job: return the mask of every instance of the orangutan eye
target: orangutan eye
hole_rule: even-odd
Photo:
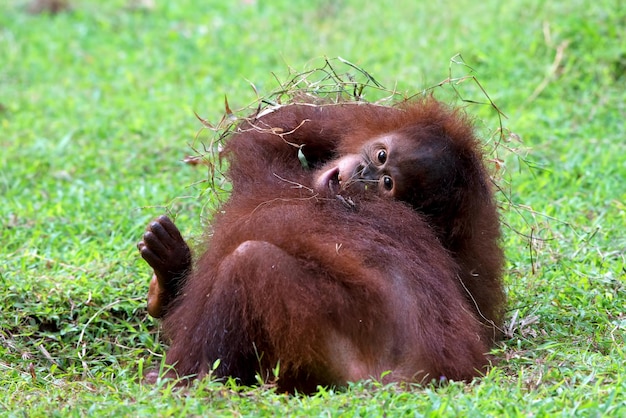
[[[379,150],[377,154],[377,159],[380,164],[384,164],[387,160],[387,152],[384,150]]]
[[[393,181],[391,177],[387,175],[384,175],[382,179],[383,186],[385,189],[385,190],[389,191],[393,189]]]

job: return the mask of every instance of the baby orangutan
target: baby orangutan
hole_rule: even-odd
[[[480,375],[488,364],[486,353],[498,335],[505,300],[501,278],[503,255],[498,243],[500,235],[499,222],[489,176],[483,164],[479,144],[466,117],[430,98],[388,107],[365,104],[311,105],[289,104],[244,121],[226,144],[222,156],[229,164],[227,175],[233,186],[231,197],[215,215],[206,252],[192,265],[190,250],[175,225],[165,216],[151,223],[138,246],[142,256],[154,270],[148,301],[149,314],[164,318],[163,328],[171,343],[166,359],[180,377],[233,376],[245,384],[255,384],[257,374],[267,380],[280,363],[276,384],[283,390],[313,392],[318,385],[343,386],[346,382],[384,376],[384,381],[468,380]],[[312,170],[303,169],[296,150],[302,149]],[[216,370],[209,370],[220,359]]]

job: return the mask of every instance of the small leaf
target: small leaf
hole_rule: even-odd
[[[298,150],[298,159],[299,159],[302,166],[305,170],[308,170],[309,169],[309,165],[307,160],[302,150],[302,145]]]
[[[227,101],[227,96],[225,96],[225,112],[229,117],[233,115],[233,113],[229,106],[228,99]]]
[[[182,161],[186,164],[193,166],[204,165],[208,166],[209,162],[202,156],[185,156]]]
[[[214,129],[214,126],[209,122],[205,119],[201,117],[194,111],[194,113],[197,119],[206,127],[210,129]]]

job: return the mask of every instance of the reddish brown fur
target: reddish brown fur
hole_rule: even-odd
[[[439,151],[433,153],[431,161],[415,168],[410,185],[416,192],[404,200],[426,217],[443,244],[452,254],[459,265],[459,273],[468,300],[485,326],[484,336],[492,341],[498,338],[503,320],[505,297],[501,280],[503,253],[499,246],[500,224],[489,176],[482,163],[483,157],[480,144],[474,134],[471,122],[462,112],[450,108],[431,98],[420,101],[407,102],[394,107],[349,103],[325,106],[289,105],[251,122],[257,129],[246,126],[241,127],[243,140],[230,142],[225,152],[236,154],[231,168],[234,190],[250,196],[276,196],[280,191],[293,187],[280,178],[310,184],[296,157],[297,149],[284,143],[304,144],[303,151],[312,166],[318,167],[335,156],[358,153],[364,141],[386,133],[399,131],[412,140],[416,150],[427,144],[439,145]],[[281,137],[268,133],[271,128],[293,133]],[[435,164],[439,165],[436,171],[432,169]]]
[[[494,337],[494,329],[501,324],[504,299],[500,277],[502,253],[498,246],[499,224],[490,186],[470,124],[464,117],[431,99],[391,108],[372,105],[343,104],[322,106],[290,105],[241,125],[227,144],[223,156],[230,164],[228,176],[233,183],[233,194],[214,220],[208,247],[184,281],[181,293],[167,309],[163,327],[172,342],[166,358],[180,376],[205,376],[216,359],[221,359],[215,375],[233,376],[248,384],[254,383],[256,372],[267,378],[279,362],[280,368],[278,384],[281,389],[311,391],[318,385],[337,385],[390,372],[386,381],[421,381],[441,378],[467,380],[480,374],[487,363],[485,355]],[[445,143],[444,152],[425,162],[443,161],[444,169],[416,173],[415,181],[428,192],[409,197],[405,203],[369,194],[344,195],[355,203],[352,208],[333,196],[320,196],[309,188],[316,173],[302,169],[296,148],[284,141],[301,145],[310,164],[317,168],[338,155],[357,152],[363,142],[379,134],[402,130],[419,146]],[[140,249],[149,251],[153,247],[147,240]],[[183,240],[168,243],[185,247]]]

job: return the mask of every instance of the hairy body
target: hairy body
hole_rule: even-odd
[[[166,358],[180,376],[204,376],[218,358],[217,376],[235,376],[245,383],[253,383],[256,372],[267,378],[279,363],[278,384],[282,389],[312,391],[318,385],[338,385],[365,378],[377,378],[387,371],[386,381],[424,381],[441,378],[467,380],[481,373],[487,363],[486,354],[501,324],[504,299],[501,280],[502,252],[498,246],[499,224],[488,177],[470,124],[463,116],[431,99],[393,107],[347,104],[322,106],[288,105],[242,123],[222,153],[229,163],[228,178],[233,182],[233,194],[214,219],[207,249],[192,267],[187,245],[169,219],[162,217],[151,224],[138,248],[155,272],[149,296],[149,312],[155,316],[164,316],[164,328],[172,342]],[[314,170],[304,170],[296,154],[301,148]],[[387,177],[391,178],[393,187],[387,188]]]

